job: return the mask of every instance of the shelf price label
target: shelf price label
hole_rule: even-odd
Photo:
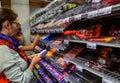
[[[46,33],[49,33],[49,30],[46,29]]]
[[[40,31],[36,30],[37,33],[40,33],[38,32]]]
[[[47,32],[45,28],[44,32],[46,33]]]
[[[96,11],[92,11],[88,13],[88,18],[91,18],[99,16],[98,15],[98,10],[94,10]]]
[[[69,22],[69,17],[67,18],[66,19],[65,17],[64,22]]]
[[[63,32],[65,28],[60,28],[60,32]]]
[[[107,79],[103,78],[102,81],[102,83],[115,83]]]
[[[55,33],[55,29],[50,29],[51,33]]]
[[[59,31],[61,30],[56,28],[55,31],[57,33],[61,32]]]
[[[97,47],[95,43],[87,43],[87,48],[92,49],[96,49],[96,47]]]
[[[83,67],[79,66],[77,66],[77,69],[81,72],[83,72]]]
[[[92,0],[93,3],[97,3],[101,1],[102,0]]]
[[[74,21],[74,16],[70,16],[72,17],[69,17],[69,22]]]
[[[75,18],[73,19],[77,20],[81,20],[81,16],[83,15],[80,14],[73,17]]]
[[[41,30],[38,30],[39,33],[41,33]]]
[[[98,10],[98,16],[109,14],[111,14],[112,8],[112,6],[108,7],[106,7]]]
[[[64,44],[69,44],[69,40],[65,39],[64,42]]]

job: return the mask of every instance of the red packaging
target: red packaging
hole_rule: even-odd
[[[89,38],[88,41],[101,42],[110,42],[116,39],[116,37],[105,37],[103,38]]]
[[[84,30],[78,30],[80,31],[76,32],[76,36],[80,39],[87,39],[88,37],[88,32],[89,34],[88,30],[82,29]]]
[[[84,48],[82,47],[75,46],[75,47],[71,49],[68,53],[65,54],[65,56],[70,56],[72,58],[76,57],[76,56],[84,51]]]
[[[78,31],[74,30],[67,30],[69,31],[64,31],[63,34],[66,35],[73,35]]]
[[[120,3],[120,0],[107,0],[105,1],[109,4],[115,4]]]

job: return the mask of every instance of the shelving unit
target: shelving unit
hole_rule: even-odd
[[[39,16],[36,17],[36,16],[32,18],[35,18],[34,22],[32,23],[31,24],[32,28],[33,27],[39,24],[40,23],[44,23],[46,19],[48,20],[50,20],[46,18],[48,17],[44,17],[48,15],[48,13],[52,11],[57,9],[65,4],[66,0],[61,1],[63,0],[59,1],[55,0],[53,1],[42,10],[41,11],[41,12],[37,14]],[[56,8],[56,6],[57,6],[57,7]],[[46,13],[43,13],[44,12]],[[44,19],[43,20],[43,18],[44,18]]]
[[[34,33],[47,34],[45,33],[50,34],[54,34],[54,33],[56,34],[64,32],[68,26],[65,26],[65,24],[66,22],[71,24],[73,23],[70,21],[75,21],[80,20],[78,21],[84,22],[89,20],[93,20],[95,21],[103,18],[105,19],[109,19],[111,17],[115,18],[119,17],[120,19],[120,3],[118,3],[118,4],[98,9],[95,10],[91,9],[93,11],[86,11],[86,12],[71,16],[64,18],[62,20],[63,23],[59,28],[53,25],[53,26],[47,28],[39,29],[34,29],[33,32]],[[72,63],[76,65],[76,70],[81,72],[84,73],[83,71],[85,70],[86,71],[90,72],[90,73],[95,75],[101,78],[102,82],[103,83],[120,83],[120,74],[115,73],[106,69],[102,69],[101,67],[100,71],[98,70],[93,69],[95,68],[90,68],[87,63],[88,62],[90,61],[88,59],[84,59],[79,57],[73,58],[67,56],[66,57],[64,53],[62,56],[63,58],[64,56],[65,61],[67,64]],[[69,36],[64,38],[64,43],[69,44],[71,43],[69,42],[75,43],[86,44],[87,47],[85,48],[93,49],[97,49],[97,46],[99,46],[111,48],[115,48],[120,49],[120,45],[119,36],[118,38],[117,36],[118,40],[111,42],[107,43],[101,42],[93,42],[85,40],[86,39],[81,40],[73,36],[71,37]],[[69,83],[81,83],[75,79],[75,77],[71,74],[66,75],[66,74],[62,73],[64,74],[64,81],[65,81]],[[89,79],[84,78],[84,76],[80,75],[82,79],[86,80],[86,82],[84,83],[89,83]],[[32,25],[32,27],[35,26],[40,23],[44,23],[42,22],[36,21],[38,22],[34,22],[36,23]],[[50,61],[55,63],[57,62],[53,59],[52,58],[54,57],[50,58],[48,62],[50,62]],[[49,41],[50,42],[48,45],[48,43],[45,45],[50,47],[50,45],[53,44]],[[55,24],[56,22],[60,23],[58,22],[62,19],[58,20],[52,23]],[[59,56],[59,52],[62,52],[60,51],[57,52]],[[94,83],[95,82],[90,82],[90,83]],[[62,68],[63,70],[65,69],[63,68]]]
[[[87,44],[91,44],[91,46],[93,46],[97,47],[97,45],[101,46],[105,46],[110,47],[120,48],[120,44],[118,42],[120,41],[118,41],[115,43],[107,43],[97,42],[93,42],[82,40],[72,40],[66,39],[65,41],[77,43],[85,43],[87,46]]]
[[[79,58],[73,58],[65,56],[65,60],[68,64],[69,62],[75,64],[78,71],[79,70],[81,72],[83,72],[83,70],[86,70],[102,78],[102,82],[105,83],[119,83],[120,81],[120,75],[109,71],[107,70],[101,70],[104,72],[100,72],[87,66],[86,62],[89,61],[87,59]],[[73,76],[70,75],[66,76],[65,74],[64,79],[64,80],[68,82],[69,81],[71,83],[80,83],[78,82],[75,80],[74,80]],[[52,59],[52,62],[56,63],[55,62],[52,58],[48,60],[50,61],[50,63]]]
[[[119,83],[120,82],[120,75],[117,75],[118,74],[112,73],[113,72],[107,71],[107,70],[103,70],[104,71],[103,73],[96,70],[88,67],[85,64],[87,61],[82,59],[80,59],[81,58],[77,59],[77,58],[71,59],[67,57],[67,58],[65,58],[66,62],[70,62],[76,64],[76,66],[78,68],[78,70],[80,70],[82,73],[83,69],[87,70],[88,71],[92,73],[93,73],[98,76],[102,78],[103,83],[105,82],[106,83],[107,82],[107,83]],[[104,72],[106,72],[104,73]],[[108,81],[108,82],[107,81]]]
[[[64,80],[65,78],[65,81],[72,83],[78,83],[75,79],[74,80],[72,76],[65,76]]]
[[[85,13],[83,13],[69,17],[63,19],[63,22],[70,22],[71,20],[71,19],[75,21],[76,20],[81,20],[82,21],[90,19],[95,19],[107,17],[110,16],[108,17],[115,16],[119,16],[120,12],[119,14],[120,8],[120,4],[115,4],[117,5],[110,6],[103,8],[91,11],[89,11]],[[57,28],[53,27],[55,28],[40,29],[41,30],[38,29],[34,30],[38,33],[62,33],[65,29],[67,27],[63,26],[61,28]],[[41,22],[37,21],[36,23],[31,26],[34,26],[36,25]]]
[[[48,29],[44,29],[40,30],[42,29],[39,30],[39,29],[35,32],[38,33],[62,33],[65,29],[65,27],[61,27],[63,28],[56,28]]]

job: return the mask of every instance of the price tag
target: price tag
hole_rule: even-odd
[[[69,40],[66,40],[65,38],[64,43],[65,44],[69,44]]]
[[[52,32],[51,31],[51,29],[48,29],[48,33]]]
[[[44,30],[40,30],[40,33],[44,33]]]
[[[88,18],[92,18],[98,16],[98,10],[93,11],[88,13]]]
[[[41,22],[41,18],[39,18],[38,22]]]
[[[112,8],[112,6],[108,7],[106,7],[98,10],[98,16],[109,14],[111,14]]]
[[[51,32],[56,33],[56,29],[52,29],[54,30]]]
[[[45,29],[45,33],[47,33],[47,31],[49,30]]]
[[[58,33],[60,32],[59,29],[55,29],[55,32]]]
[[[44,29],[42,33],[45,33],[45,31]]]
[[[92,0],[93,3],[97,3],[101,1],[102,0]]]
[[[105,79],[103,77],[102,82],[103,83],[115,83],[110,81],[111,80]]]
[[[69,22],[74,21],[74,17],[72,16],[73,17],[69,17]]]
[[[83,72],[83,68],[80,66],[78,66],[77,69],[82,72]]]
[[[81,20],[81,16],[83,15],[80,14],[73,17],[75,18],[73,19],[77,20]]]
[[[43,31],[39,30],[39,34],[40,33]]]
[[[63,32],[64,28],[60,28],[60,32]]]
[[[45,33],[48,33],[48,30],[46,28]]]
[[[44,29],[44,33],[46,33],[46,29]]]
[[[38,32],[40,31],[36,30],[37,33],[40,33]]]
[[[37,31],[40,33],[40,30]]]
[[[92,49],[96,49],[96,44],[94,43],[87,43],[87,48]]]
[[[48,30],[52,33],[54,33],[54,29],[50,29]]]
[[[64,22],[69,22],[69,17],[67,18],[66,19],[65,17]]]

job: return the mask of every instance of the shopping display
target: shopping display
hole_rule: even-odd
[[[40,34],[47,34],[40,38],[36,49],[38,53],[40,53],[45,50],[47,51],[40,57],[42,58],[39,63],[38,62],[39,67],[35,67],[34,73],[36,78],[38,79],[39,83],[120,83],[120,51],[119,53],[120,47],[120,19],[120,1],[118,0],[65,0],[65,1],[58,5],[54,7],[53,8],[40,13],[35,16],[31,23],[31,27],[35,27],[34,28],[33,34],[39,33]],[[40,21],[37,20],[39,19]]]

